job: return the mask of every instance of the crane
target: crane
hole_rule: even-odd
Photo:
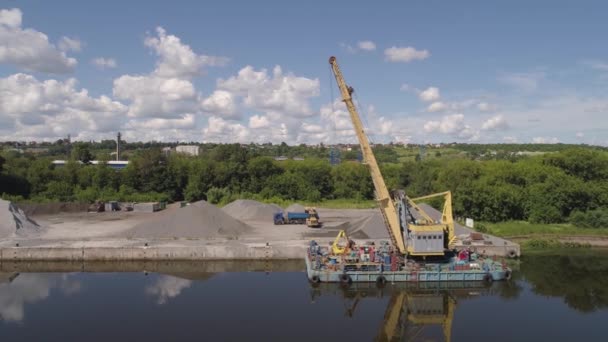
[[[346,84],[339,67],[337,63],[336,57],[332,56],[329,61],[342,96],[343,101],[347,108],[354,126],[355,132],[359,141],[364,161],[367,164],[370,171],[376,194],[377,199],[385,224],[388,228],[389,235],[394,246],[396,246],[400,253],[405,254],[406,250],[402,229],[395,203],[391,197],[388,190],[370,145],[362,123],[351,96],[354,91],[354,89]]]
[[[444,256],[447,248],[453,247],[455,239],[451,200],[451,191],[420,197],[413,200],[406,196],[403,191],[397,191],[391,196],[387,188],[369,142],[359,115],[352,98],[354,89],[346,84],[337,62],[336,57],[332,56],[329,61],[343,100],[348,110],[355,132],[360,144],[364,162],[368,166],[374,186],[376,196],[384,222],[393,245],[403,255],[419,256],[423,257],[432,256]],[[415,200],[421,200],[430,198],[443,195],[445,200],[441,221],[435,221],[416,204]],[[417,220],[412,216],[411,207],[423,216],[424,220]]]

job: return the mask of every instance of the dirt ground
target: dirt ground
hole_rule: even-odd
[[[60,213],[51,215],[37,215],[32,217],[37,223],[48,228],[38,239],[43,240],[78,240],[122,238],[124,233],[135,226],[147,222],[153,222],[175,210],[181,210],[177,207],[171,206],[165,210],[153,213],[129,212],[120,211],[95,213],[79,212]],[[278,241],[323,238],[334,238],[341,229],[350,230],[357,230],[363,221],[379,214],[379,210],[367,209],[321,209],[317,209],[324,225],[320,228],[310,228],[305,225],[274,225],[270,216],[267,220],[244,220],[253,230],[243,234],[242,238],[246,238],[251,240]],[[376,235],[381,235],[380,239],[388,236],[384,227],[380,226],[375,229]],[[368,238],[368,235],[360,234],[358,238]]]

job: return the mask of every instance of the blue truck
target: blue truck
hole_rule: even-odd
[[[319,216],[314,208],[306,208],[304,212],[289,212],[285,213],[281,212],[274,213],[273,220],[275,225],[290,224],[306,224],[310,227],[319,227],[320,225]]]

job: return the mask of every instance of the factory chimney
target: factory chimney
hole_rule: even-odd
[[[116,146],[116,161],[119,161],[120,159],[120,143],[121,133],[119,132],[117,133]]]

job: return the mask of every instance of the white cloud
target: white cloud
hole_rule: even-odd
[[[67,57],[64,51],[58,50],[54,45],[50,43],[47,36],[43,33],[29,28],[25,29],[21,28],[22,20],[22,11],[16,8],[8,10],[0,10],[0,63],[4,63],[11,64],[28,71],[35,71],[59,74],[72,72],[77,64],[76,59]]]
[[[498,78],[499,81],[522,91],[528,92],[532,92],[537,90],[539,82],[545,77],[545,74],[541,72],[529,72],[527,73],[507,73],[500,76]]]
[[[486,112],[492,111],[496,110],[496,106],[493,105],[486,102],[480,102],[477,104],[477,108],[479,111]]]
[[[311,141],[315,143],[319,142],[330,143],[358,143],[350,116],[344,103],[339,100],[335,100],[333,104],[326,104],[322,106],[320,112],[321,116],[319,122],[303,125],[299,129],[298,142],[306,142]],[[395,141],[402,142],[409,142],[411,138],[410,132],[410,128],[384,116],[378,114],[373,106],[369,106],[366,111],[360,114],[365,126],[365,132],[372,141],[381,142]]]
[[[490,118],[483,123],[481,129],[484,130],[500,130],[505,129],[509,127],[508,123],[502,115],[498,115],[491,118]]]
[[[384,50],[385,60],[392,62],[403,62],[407,63],[416,60],[424,60],[430,56],[430,52],[427,50],[417,50],[412,47],[399,47],[394,46]]]
[[[439,100],[440,96],[439,88],[435,87],[430,87],[425,90],[420,92],[419,94],[419,98],[423,101],[428,102],[435,101]]]
[[[128,116],[134,117],[178,118],[185,113],[197,112],[200,106],[199,99],[193,84],[188,80],[176,78],[164,78],[153,76],[138,76],[124,75],[114,80],[113,93],[117,98],[132,101],[129,107]]]
[[[216,116],[212,116],[208,118],[208,123],[207,127],[203,129],[203,138],[205,142],[227,142],[225,141],[246,143],[251,141],[250,133],[248,128],[241,124],[228,121]]]
[[[249,127],[253,129],[265,128],[270,127],[270,122],[266,116],[254,115],[249,118]]]
[[[194,53],[190,46],[183,44],[179,38],[173,35],[167,35],[166,31],[161,27],[157,27],[156,31],[158,35],[153,37],[149,36],[145,38],[144,43],[145,45],[155,51],[159,58],[156,67],[155,74],[159,76],[168,78],[177,77],[191,77],[199,75],[203,72],[203,67],[210,66],[222,66],[228,63],[229,59],[225,57],[221,57],[202,55]]]
[[[585,137],[585,134],[582,132],[577,132],[576,134],[576,138],[581,139]]]
[[[438,102],[434,102],[430,105],[428,106],[427,111],[430,112],[439,112],[444,111],[449,108],[448,107],[446,104],[440,101]]]
[[[22,23],[22,14],[21,10],[17,8],[6,10],[4,9],[0,10],[0,25],[2,25],[11,28],[20,28]]]
[[[559,139],[555,137],[534,137],[532,140],[533,143],[538,144],[555,144],[559,143]]]
[[[479,137],[479,132],[468,125],[464,121],[464,114],[452,114],[442,117],[441,121],[429,121],[424,124],[423,128],[428,133],[439,132],[437,133],[447,134],[460,139],[477,140]]]
[[[511,143],[511,144],[519,142],[517,141],[519,140],[515,137],[511,136],[506,136],[502,138],[505,143]]]
[[[127,129],[142,130],[155,130],[178,129],[194,129],[196,126],[196,118],[194,114],[187,113],[178,118],[165,119],[163,118],[155,118],[143,120],[132,120],[127,123]]]
[[[16,74],[0,79],[0,111],[12,122],[10,126],[5,126],[6,131],[2,135],[14,138],[53,138],[64,137],[68,134],[72,134],[77,137],[76,133],[85,136],[90,133],[104,132],[118,128],[122,122],[121,118],[127,112],[127,107],[105,96],[94,98],[89,95],[86,89],[76,89],[76,79],[70,79],[63,81],[52,80],[39,81],[33,76],[25,74]]]
[[[357,44],[358,48],[361,50],[370,51],[374,51],[376,48],[376,46],[374,42],[372,41],[359,41]]]
[[[237,113],[236,108],[234,97],[230,92],[223,90],[216,90],[207,98],[202,101],[202,106],[203,110],[212,114],[216,115],[220,115],[226,118],[231,118],[236,119],[240,118],[240,113]]]
[[[107,58],[99,57],[92,60],[91,59],[91,63],[100,69],[104,69],[115,68],[117,67],[117,63],[115,59],[111,58]]]
[[[72,51],[77,52],[81,51],[82,47],[82,43],[80,40],[72,38],[67,37],[63,36],[60,40],[59,39],[58,46],[60,50],[65,52]]]
[[[286,116],[295,117],[308,117],[316,114],[311,109],[309,103],[310,99],[319,95],[319,80],[302,77],[298,77],[290,73],[284,75],[280,66],[275,66],[271,76],[265,68],[257,71],[251,66],[246,66],[239,71],[238,74],[227,79],[218,79],[218,89],[226,90],[243,97],[243,102],[246,107],[259,111],[279,113]]]

